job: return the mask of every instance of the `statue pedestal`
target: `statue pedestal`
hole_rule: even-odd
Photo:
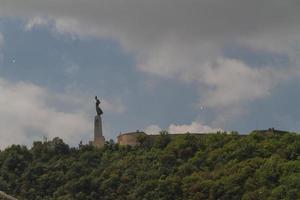
[[[102,119],[100,115],[96,115],[98,116],[95,116],[94,125],[94,138],[93,145],[96,147],[103,147],[105,143],[105,139],[102,133]]]

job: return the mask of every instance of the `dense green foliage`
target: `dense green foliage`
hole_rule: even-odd
[[[247,136],[242,136],[235,134],[211,134],[203,136],[196,136],[188,134],[172,138],[165,132],[152,143],[147,142],[147,138],[140,138],[142,143],[139,147],[121,146],[112,142],[107,143],[103,149],[97,149],[88,145],[81,145],[77,148],[69,148],[61,139],[57,138],[47,142],[34,142],[32,148],[28,149],[24,146],[14,145],[0,152],[0,189],[21,199],[36,200],[74,200],[160,200],[189,199],[193,200],[210,199],[226,199],[230,200],[239,199],[248,200],[253,199],[300,199],[300,135],[289,133],[266,133],[254,132]]]

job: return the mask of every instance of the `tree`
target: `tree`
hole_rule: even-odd
[[[155,146],[161,149],[163,149],[170,143],[171,139],[171,137],[167,131],[161,131],[159,136],[157,137],[155,142]]]

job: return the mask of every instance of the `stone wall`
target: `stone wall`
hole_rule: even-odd
[[[144,135],[149,139],[151,143],[155,142],[156,138],[160,136],[159,134],[155,135],[148,135],[144,132],[140,132],[138,131],[136,132],[132,132],[121,134],[117,137],[118,144],[121,145],[126,145],[135,146],[139,144],[138,139],[138,138],[140,135]],[[208,134],[200,133],[188,133],[190,134],[198,137],[202,137]],[[182,136],[186,134],[187,133],[182,133],[184,134],[169,134],[170,137],[173,138]]]
[[[135,146],[139,144],[138,141],[138,137],[141,135],[147,135],[143,132],[140,132],[136,131],[138,132],[134,132],[126,133],[122,134],[117,137],[118,143],[118,144],[122,145],[126,145]]]

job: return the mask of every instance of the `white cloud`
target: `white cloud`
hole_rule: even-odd
[[[30,145],[33,140],[39,140],[44,136],[51,138],[58,136],[62,138],[67,142],[74,145],[78,143],[87,133],[91,133],[91,124],[87,115],[86,111],[82,109],[79,102],[74,97],[67,95],[53,93],[44,88],[25,82],[10,82],[0,78],[0,148],[3,148],[11,144],[23,144]]]
[[[212,89],[208,90],[203,99],[203,103],[204,105],[213,107],[218,106],[227,106],[238,105],[240,102],[249,101],[268,96],[275,85],[275,81],[279,81],[272,75],[277,72],[268,68],[252,68],[248,66],[244,63],[240,61],[236,60],[223,59],[219,59],[204,71],[203,77],[199,80],[208,86],[213,87]]]
[[[193,133],[214,133],[219,131],[223,131],[222,129],[218,128],[211,128],[211,127],[207,125],[203,125],[202,123],[195,121],[190,124],[185,124],[181,125],[173,124],[169,125],[168,129],[167,130],[170,134],[183,133],[188,133],[186,132]],[[159,134],[160,130],[161,132],[162,130],[159,126],[155,125],[151,125],[145,128],[145,132],[148,134]]]
[[[80,95],[72,94],[68,92],[64,94],[52,92],[42,87],[26,82],[11,82],[1,78],[0,79],[0,148],[3,148],[11,144],[20,144],[31,145],[33,140],[41,140],[45,136],[49,138],[60,137],[71,145],[76,145],[83,139],[92,138],[93,118],[94,112],[93,99]],[[103,109],[107,112],[122,112],[124,109],[120,100],[103,100]]]
[[[210,126],[204,125],[199,122],[195,122],[195,121],[190,124],[186,124],[182,125],[171,124],[168,129],[169,132],[172,133],[188,133],[186,132],[193,133],[214,133],[219,131],[223,131],[222,129],[218,128],[211,128]]]
[[[267,0],[263,2],[259,0],[232,0],[222,1],[214,0],[188,1],[176,0],[129,0],[125,1],[115,0],[62,0],[58,1],[48,0],[30,0],[26,1],[10,0],[1,0],[0,5],[0,16],[15,16],[24,17],[30,19],[27,25],[29,29],[37,25],[45,25],[49,20],[56,31],[66,34],[76,35],[81,37],[90,36],[109,38],[119,40],[125,51],[133,52],[136,57],[138,70],[165,78],[177,79],[186,82],[196,82],[200,90],[202,104],[212,107],[238,107],[241,103],[263,98],[272,93],[272,89],[283,80],[280,76],[284,76],[288,79],[295,78],[294,74],[299,74],[298,56],[294,54],[295,46],[300,47],[299,3],[293,0],[280,1],[276,0]],[[278,69],[267,66],[257,69],[252,68],[239,60],[232,60],[225,58],[222,53],[223,47],[229,44],[240,44],[256,49],[285,54],[294,59],[287,71],[285,66]]]

